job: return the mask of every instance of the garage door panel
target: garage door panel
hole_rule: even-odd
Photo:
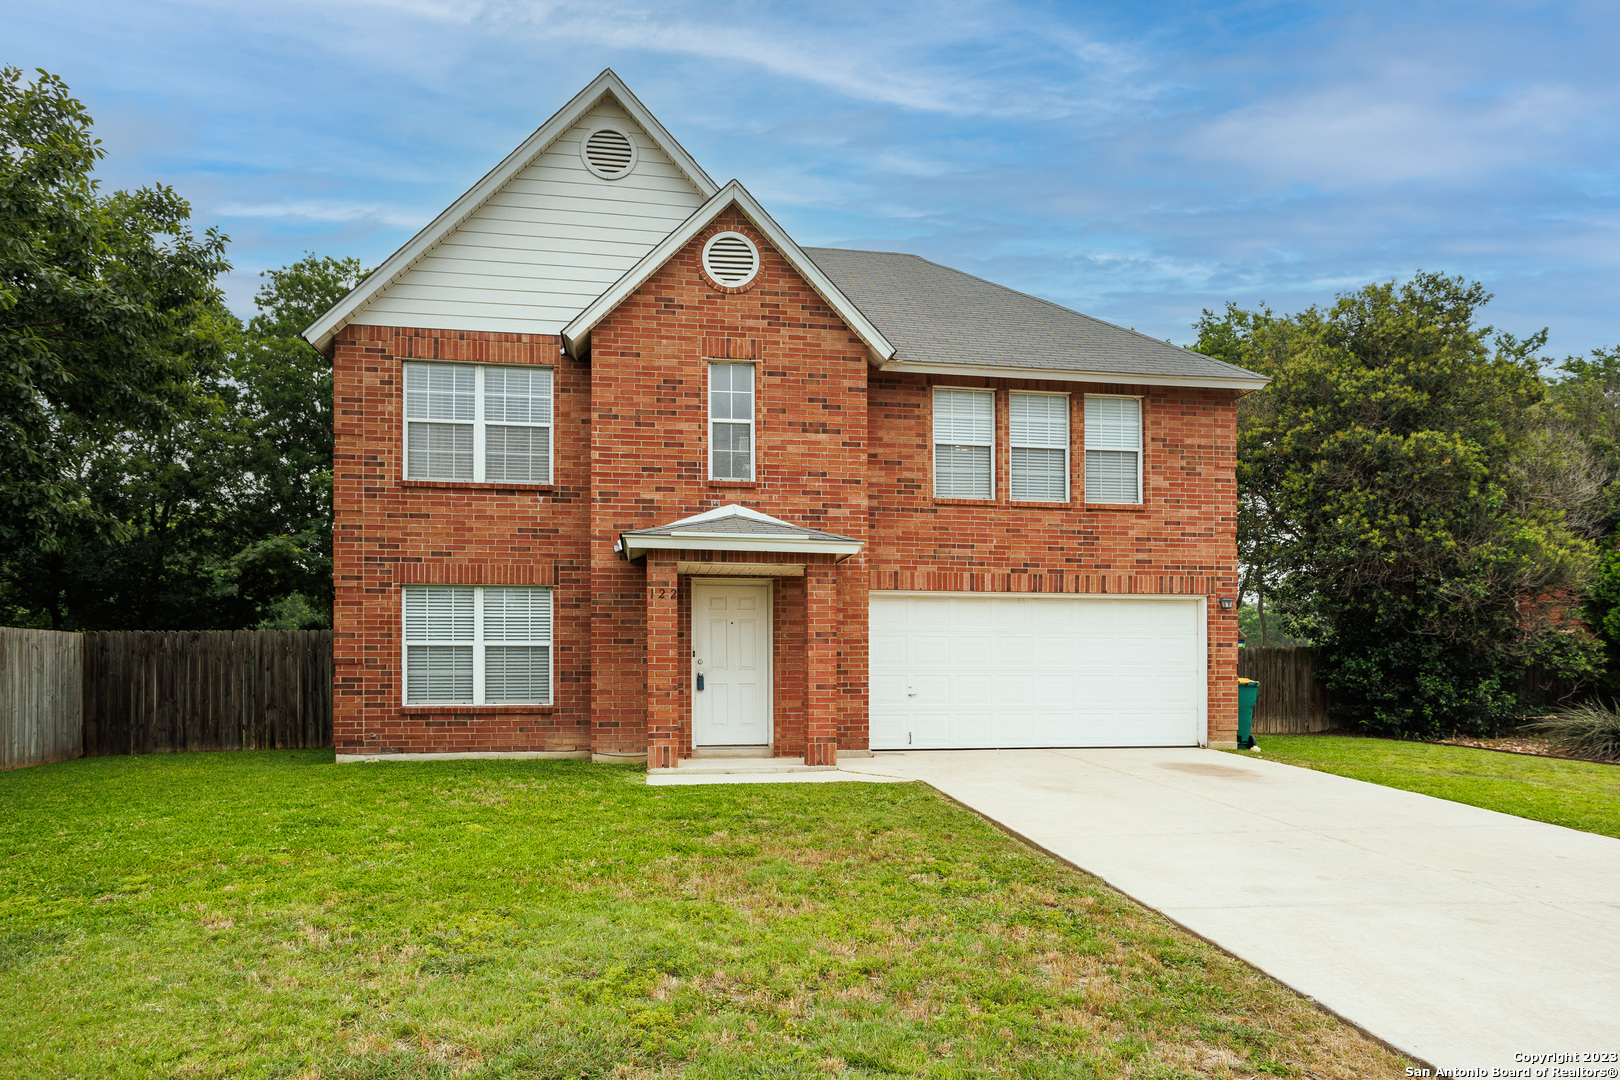
[[[897,707],[907,705],[907,681],[904,676],[889,674],[875,675],[870,678],[870,695],[874,708],[880,705],[886,707]]]
[[[937,708],[946,706],[951,698],[951,678],[943,674],[917,674],[909,680],[913,704],[917,706]]]
[[[1034,709],[1058,710],[1066,714],[1070,705],[1076,698],[1077,678],[1070,675],[1038,675],[1031,680],[1031,704]]]
[[[957,675],[950,678],[947,691],[948,698],[954,705],[979,709],[993,708],[998,700],[996,689],[996,677],[989,675]]]
[[[994,690],[993,699],[995,706],[1003,709],[1012,708],[1026,710],[1033,705],[1034,697],[1033,680],[1029,678],[999,674],[993,677]]]
[[[870,663],[873,670],[901,670],[907,665],[909,641],[905,635],[901,634],[873,632],[869,644]]]
[[[941,655],[948,655],[949,663],[953,670],[964,667],[979,667],[985,665],[987,655],[992,646],[992,638],[986,634],[963,634],[949,638],[949,644]]]
[[[1013,670],[1028,670],[1033,671],[1031,653],[1035,644],[1035,638],[1019,627],[1018,631],[995,635],[991,640],[986,654],[997,671],[1002,672]]]
[[[934,670],[945,671],[951,669],[952,639],[947,635],[939,633],[917,633],[911,638],[907,649],[908,663],[912,670]]]
[[[871,740],[874,749],[963,747],[1193,745],[1201,740],[1205,689],[1201,606],[1197,600],[1102,599],[1090,597],[872,596]]]
[[[1071,636],[1041,636],[1033,641],[1031,649],[1031,667],[1037,671],[1049,671],[1056,669],[1067,671],[1072,668],[1082,647],[1080,642]]]
[[[919,710],[912,715],[910,729],[911,741],[903,742],[899,746],[912,745],[928,748],[948,748],[952,745],[949,738],[950,718],[947,713]]]

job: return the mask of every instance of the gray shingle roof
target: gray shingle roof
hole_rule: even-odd
[[[804,248],[805,252],[897,348],[894,362],[1120,375],[1125,382],[1131,375],[1180,380],[1253,380],[1257,386],[1263,377],[1249,371],[932,262],[915,255],[830,248]]]

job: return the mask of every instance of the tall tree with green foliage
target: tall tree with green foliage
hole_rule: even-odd
[[[1591,558],[1591,544],[1570,529],[1564,506],[1550,505],[1535,489],[1521,463],[1532,450],[1543,389],[1537,356],[1545,333],[1521,340],[1476,323],[1489,296],[1480,285],[1436,274],[1421,274],[1405,284],[1374,284],[1340,297],[1333,306],[1283,318],[1229,309],[1223,317],[1205,313],[1198,346],[1271,376],[1274,382],[1246,407],[1239,438],[1240,487],[1257,504],[1281,592],[1310,627],[1338,716],[1372,732],[1419,735],[1491,730],[1515,715],[1520,672],[1528,658],[1555,656],[1570,666],[1585,663],[1578,640],[1523,615],[1522,604],[1578,585]]]
[[[1574,524],[1600,543],[1600,554],[1583,598],[1581,614],[1604,648],[1604,662],[1597,682],[1610,697],[1620,695],[1620,350],[1619,346],[1593,350],[1589,355],[1564,359],[1553,374],[1543,411],[1543,452],[1533,464],[1536,486],[1545,493],[1562,492],[1575,508]]]
[[[77,629],[164,629],[313,628],[331,625],[331,371],[329,362],[298,336],[298,331],[363,276],[357,261],[308,256],[291,266],[268,272],[255,300],[260,312],[244,326],[223,308],[206,313],[224,357],[218,368],[195,374],[188,401],[158,431],[126,431],[80,448],[87,501],[97,513],[124,523],[117,534],[82,526],[68,530],[50,552],[15,561],[4,599],[27,620]]]
[[[220,303],[215,278],[226,269],[224,236],[211,228],[199,239],[190,230],[188,204],[166,186],[102,195],[91,173],[104,152],[92,134],[92,120],[60,79],[42,71],[30,80],[18,68],[0,68],[0,566],[16,572],[60,549],[68,533],[90,529],[106,535],[128,534],[125,521],[96,507],[88,494],[86,449],[124,436],[162,432],[191,401],[196,376],[220,362],[222,344],[204,313]]]
[[[236,534],[248,541],[232,557],[233,571],[245,594],[257,598],[260,624],[294,628],[330,625],[332,596],[332,464],[333,442],[332,371],[330,362],[300,337],[302,331],[366,276],[358,260],[307,255],[298,262],[262,275],[267,279],[254,298],[259,312],[247,323],[233,351],[230,368],[237,390],[235,424],[242,437],[240,469],[247,481],[234,506]]]
[[[329,626],[331,598],[331,365],[297,335],[364,275],[357,261],[310,256],[265,276],[256,314],[245,326],[225,308],[214,280],[225,269],[223,236],[210,229],[200,241],[189,232],[189,206],[166,187],[102,197],[90,173],[102,154],[84,110],[58,79],[43,73],[31,81],[9,68],[0,80],[0,416],[0,621],[72,629],[207,629]]]

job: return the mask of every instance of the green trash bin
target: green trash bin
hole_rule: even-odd
[[[1258,696],[1259,685],[1258,681],[1244,678],[1238,678],[1238,695],[1239,717],[1237,744],[1239,749],[1255,749],[1256,743],[1252,735],[1252,723],[1254,707]]]

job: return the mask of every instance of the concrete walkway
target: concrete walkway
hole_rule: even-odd
[[[1100,750],[899,752],[840,763],[845,771],[920,779],[1217,944],[1416,1058],[1443,1068],[1510,1068],[1523,1053],[1620,1051],[1620,841],[1308,770],[1211,750]]]

